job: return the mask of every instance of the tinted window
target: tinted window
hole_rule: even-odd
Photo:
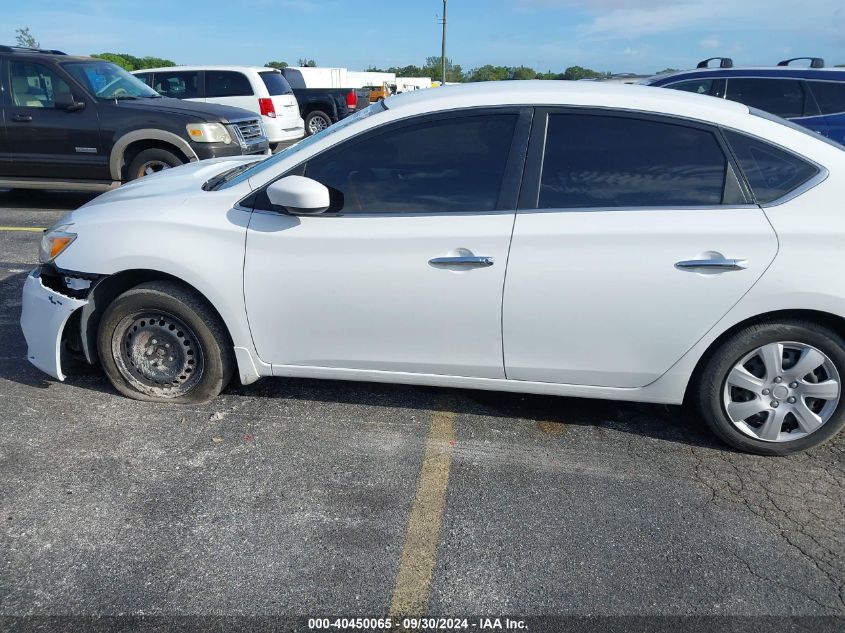
[[[845,112],[845,82],[833,82],[809,81],[810,88],[820,108],[822,114],[832,114]]]
[[[165,96],[183,99],[200,97],[199,84],[199,73],[187,71],[175,72],[156,72],[154,78],[154,83],[152,87],[159,93]]]
[[[640,206],[655,207],[698,205],[717,205],[723,202],[728,164],[720,145],[712,132],[685,126],[626,117],[601,116],[572,114],[554,114],[549,117],[546,147],[539,199],[539,208],[591,208]],[[724,202],[742,202],[735,199]]]
[[[53,108],[56,100],[56,95],[64,95],[64,102],[69,102],[71,90],[67,83],[48,68],[39,64],[10,62],[11,92],[13,103],[18,106],[40,108]]]
[[[732,147],[740,166],[746,177],[759,204],[770,203],[782,197],[806,182],[818,173],[818,169],[813,165],[794,155],[767,143],[742,134],[726,131],[725,133]]]
[[[253,95],[253,90],[246,76],[239,72],[223,71],[206,71],[205,75],[206,91],[206,97],[210,98],[215,97],[244,96],[249,96]]]
[[[516,114],[496,114],[442,119],[395,128],[358,141],[349,141],[312,159],[307,163],[305,175],[328,186],[332,193],[332,211],[379,213],[384,212],[450,212],[495,210],[516,120]]]
[[[148,86],[152,87],[152,73],[139,73],[137,74],[133,73],[138,79],[144,82]]]
[[[290,94],[292,90],[286,79],[284,77],[280,72],[260,72],[259,74],[268,91],[270,96]]]
[[[799,117],[804,114],[804,92],[800,81],[786,79],[730,78],[727,83],[726,98],[772,113],[784,118]]]
[[[710,95],[712,90],[714,81],[711,79],[698,79],[672,84],[666,87],[676,90],[685,91],[705,95]]]

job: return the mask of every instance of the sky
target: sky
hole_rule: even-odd
[[[689,68],[705,57],[731,56],[738,65],[770,65],[785,57],[820,56],[830,64],[845,64],[845,6],[843,0],[523,0],[447,0],[447,56],[466,70],[486,64],[513,66],[526,65],[540,71],[562,71],[574,64],[602,71],[652,73],[668,68]],[[355,69],[423,64],[427,56],[440,54],[442,0],[204,0],[147,0],[139,2],[92,0],[3,0],[0,43],[15,43],[15,28],[28,26],[42,46],[76,54],[115,52],[163,57],[182,64],[234,64],[261,65],[273,59],[295,65],[299,58],[311,58],[321,66],[337,66]]]

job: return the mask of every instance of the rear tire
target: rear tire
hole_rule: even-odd
[[[130,181],[168,169],[182,165],[185,161],[174,153],[168,150],[160,148],[149,148],[138,153],[132,160],[127,168],[126,180]]]
[[[209,304],[184,284],[171,281],[156,281],[141,284],[119,295],[106,309],[100,323],[97,339],[99,356],[106,374],[113,386],[122,394],[133,399],[156,402],[199,403],[211,400],[223,390],[231,378],[235,365],[233,349],[224,325]]]
[[[332,125],[331,117],[323,111],[315,110],[307,114],[305,118],[305,127],[306,131],[309,136],[317,133],[327,128]]]
[[[842,379],[845,375],[845,340],[831,329],[809,321],[784,320],[759,323],[742,329],[721,344],[704,366],[692,391],[692,403],[709,428],[723,441],[741,451],[762,455],[787,455],[821,445],[836,435],[845,425],[845,400],[842,396]]]

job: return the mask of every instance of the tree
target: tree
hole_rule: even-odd
[[[529,80],[537,78],[537,72],[532,68],[524,66],[520,66],[518,67],[513,67],[509,69],[509,79],[516,80]]]
[[[578,66],[573,66],[566,69],[564,73],[564,79],[569,80],[594,79],[592,78],[608,77],[609,73],[596,71]]]
[[[659,75],[677,72],[678,70],[679,69],[671,68],[667,68],[658,72],[655,74]]]
[[[441,56],[427,56],[425,65],[421,70],[422,74],[419,76],[441,79],[442,73]],[[454,63],[450,58],[446,58],[446,82],[460,82],[465,81],[464,74],[460,65]]]
[[[313,59],[301,58],[298,61],[298,65],[301,67],[317,67],[317,63]]]
[[[172,61],[167,59],[149,56],[141,58],[125,53],[117,53],[103,52],[105,53],[92,54],[91,57],[113,62],[128,71],[138,70],[148,68],[168,67],[177,65]]]
[[[25,27],[21,28],[15,29],[16,35],[16,42],[18,46],[30,48],[40,48],[40,44],[30,31],[30,27]]]
[[[278,69],[283,69],[288,67],[288,63],[283,61],[270,61],[263,66]]]
[[[469,71],[466,78],[467,80],[472,82],[495,81],[499,81],[507,79],[509,74],[509,68],[502,66],[494,66],[489,64]]]

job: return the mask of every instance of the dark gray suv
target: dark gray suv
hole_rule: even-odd
[[[59,51],[0,46],[0,107],[2,111],[0,134],[0,187],[51,189],[104,190],[157,171],[202,159],[245,154],[269,154],[269,146],[259,116],[247,110],[211,104],[200,104],[163,97],[114,63],[93,58],[69,56]]]

